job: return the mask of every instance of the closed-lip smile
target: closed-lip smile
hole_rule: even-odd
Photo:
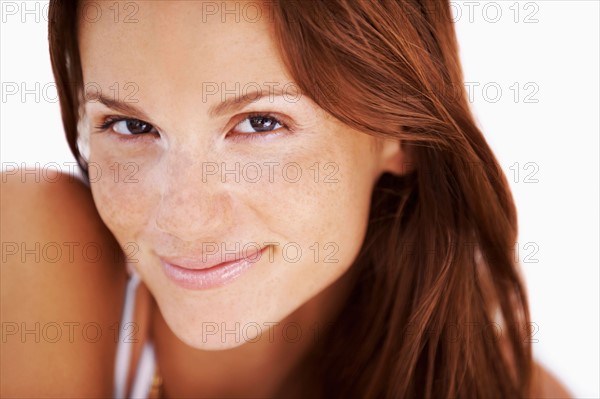
[[[176,284],[183,288],[195,290],[203,290],[223,286],[235,280],[255,263],[261,259],[267,247],[235,255],[233,260],[223,262],[224,257],[220,254],[203,255],[199,257],[178,256],[172,257],[160,256],[160,260],[162,265],[163,270],[167,277]]]

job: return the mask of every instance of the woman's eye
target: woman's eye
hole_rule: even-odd
[[[286,126],[274,117],[267,115],[252,115],[247,117],[234,128],[237,133],[246,134],[257,133],[270,132]]]
[[[125,135],[137,135],[147,133],[158,133],[156,129],[150,124],[140,120],[134,119],[125,119],[112,122],[112,130],[117,133]]]

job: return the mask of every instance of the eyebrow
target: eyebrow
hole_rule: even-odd
[[[252,90],[242,94],[243,95],[235,95],[234,97],[226,99],[219,103],[210,107],[209,110],[209,114],[211,117],[215,117],[234,112],[242,108],[251,103],[266,97],[274,98],[277,97],[285,97],[287,93],[279,88],[275,88],[272,90],[270,89],[265,91],[261,90]],[[302,93],[299,91],[292,94],[302,96]],[[225,95],[227,98],[227,92],[224,93],[220,93]],[[296,102],[299,97],[295,97]]]
[[[223,101],[210,107],[208,112],[211,117],[215,117],[234,112],[245,107],[247,105],[266,97],[274,98],[277,97],[285,97],[287,94],[297,102],[299,97],[293,97],[280,89],[275,88],[272,90],[262,91],[256,90],[252,90],[242,94],[227,98]],[[88,98],[85,102],[98,102],[109,108],[117,111],[145,121],[149,121],[149,116],[140,108],[132,104],[135,101],[124,101],[108,97],[101,94]],[[304,95],[299,90],[293,93],[294,96],[300,96]],[[233,93],[224,93],[226,97],[231,95]]]
[[[115,99],[100,94],[89,98],[85,101],[86,103],[91,102],[98,102],[102,104],[107,107],[127,115],[146,121],[150,119],[148,115],[142,110],[138,107],[132,104],[133,101],[123,101]]]

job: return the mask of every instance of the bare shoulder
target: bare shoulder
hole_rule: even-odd
[[[534,363],[533,382],[533,398],[572,398],[573,396],[568,392],[566,388],[559,380],[540,364],[538,362]]]
[[[0,397],[76,396],[110,396],[116,339],[126,278],[117,243],[98,215],[89,188],[74,177],[62,173],[37,175],[30,171],[27,175],[18,172],[9,175],[1,174],[0,199],[2,260],[0,289],[1,299],[2,350],[0,378],[3,382]]]

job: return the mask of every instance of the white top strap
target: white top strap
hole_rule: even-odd
[[[140,281],[139,275],[133,271],[127,283],[124,306],[121,322],[119,329],[119,340],[118,338],[115,366],[113,398],[118,399],[126,399],[126,388],[128,372],[131,360],[132,344],[125,342],[128,323],[132,323],[135,304],[136,291]]]
[[[140,399],[144,399],[148,398],[153,382],[156,364],[155,363],[155,358],[153,344],[147,340],[144,345],[140,360],[136,372],[131,393],[131,398]]]

